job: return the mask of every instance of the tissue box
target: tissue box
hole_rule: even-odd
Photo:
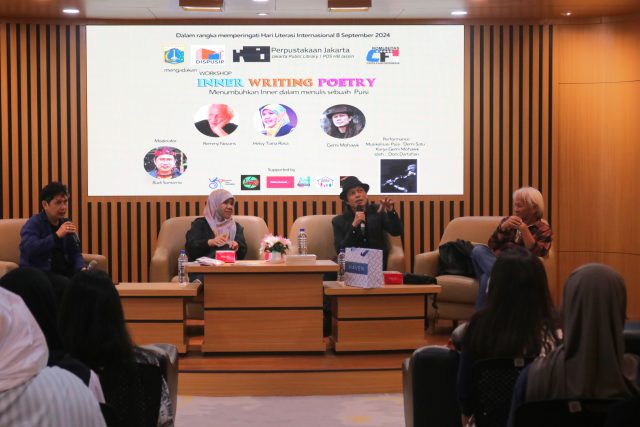
[[[312,254],[303,255],[299,255],[295,254],[296,255],[285,255],[285,264],[305,265],[304,264],[312,265],[316,263],[316,255]]]
[[[216,251],[215,258],[217,260],[224,261],[222,262],[229,263],[234,263],[236,262],[235,251],[230,251],[224,250],[222,251]]]
[[[401,272],[395,271],[384,271],[383,274],[384,280],[384,284],[389,285],[403,284],[403,275]]]

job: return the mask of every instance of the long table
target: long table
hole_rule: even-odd
[[[187,272],[204,274],[204,339],[202,348],[203,352],[267,352],[290,351],[324,351],[323,332],[323,273],[337,271],[337,264],[331,261],[319,260],[314,263],[302,265],[272,264],[265,261],[240,261],[220,266],[187,266]]]

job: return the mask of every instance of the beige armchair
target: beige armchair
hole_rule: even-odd
[[[177,261],[180,250],[185,249],[186,235],[192,223],[198,216],[173,217],[162,223],[156,244],[156,248],[150,261],[150,282],[164,282],[177,281]],[[242,225],[247,246],[246,259],[260,259],[259,249],[261,240],[269,231],[265,221],[259,217],[234,215],[234,219]]]
[[[317,259],[334,259],[337,254],[334,246],[332,220],[335,215],[311,215],[297,218],[292,225],[289,233],[289,237],[292,242],[293,247],[297,249],[297,235],[300,228],[305,228],[308,238],[308,253],[317,255]],[[387,269],[403,272],[405,271],[404,262],[405,258],[401,238],[398,236],[392,236],[385,232],[384,235],[386,247],[388,251],[387,265]]]
[[[439,251],[437,250],[416,255],[414,266],[414,272],[418,274],[425,274],[437,278],[438,284],[442,286],[442,292],[437,296],[438,306],[437,318],[453,320],[455,325],[461,320],[468,320],[475,311],[475,306],[479,285],[475,278],[453,275],[447,275],[437,276]],[[502,218],[502,216],[470,216],[456,218],[447,225],[440,241],[440,245],[458,239],[479,243],[486,244]],[[551,250],[548,255],[542,259],[548,278],[552,280],[553,262],[553,254]],[[434,319],[435,313],[431,309],[428,316]]]
[[[0,236],[2,236],[2,244],[0,244],[0,277],[12,270],[19,267],[20,257],[20,231],[28,219],[26,218],[18,218],[16,219],[0,219]],[[105,256],[96,254],[86,254],[82,253],[83,258],[87,264],[94,259],[97,263],[97,268],[102,270],[107,271],[108,267],[107,259]]]

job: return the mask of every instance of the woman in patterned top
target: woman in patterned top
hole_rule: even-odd
[[[552,232],[548,223],[543,219],[544,211],[544,200],[542,195],[537,189],[530,187],[523,187],[513,192],[513,207],[514,215],[503,218],[486,245],[475,245],[471,255],[475,272],[480,284],[478,296],[476,303],[476,310],[485,307],[489,276],[498,256],[507,248],[515,246],[525,247],[538,257],[546,256],[550,248],[552,240]]]

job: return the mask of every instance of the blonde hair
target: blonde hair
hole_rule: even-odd
[[[537,219],[542,219],[544,212],[544,200],[542,195],[539,190],[532,187],[523,187],[513,192],[513,200],[520,199],[535,210]]]

